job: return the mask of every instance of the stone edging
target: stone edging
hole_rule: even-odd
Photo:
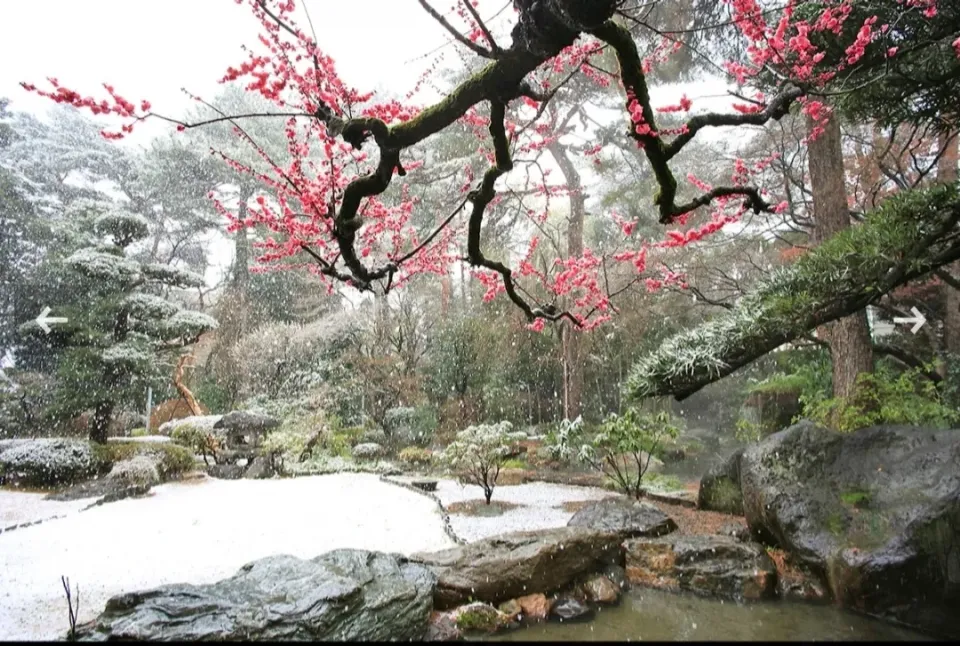
[[[59,519],[67,517],[70,514],[61,514],[33,521],[26,522],[6,527],[7,528],[0,528],[0,533],[9,532],[18,529],[40,524],[47,521]]]
[[[407,489],[416,493],[430,498],[436,503],[440,511],[445,533],[458,545],[465,545],[467,542],[456,534],[452,527],[449,515],[443,506],[438,496],[433,493],[422,490],[410,484],[390,479],[396,477],[383,474],[378,477],[383,482]]]

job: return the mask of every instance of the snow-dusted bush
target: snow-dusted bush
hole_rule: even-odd
[[[172,436],[175,430],[181,426],[191,426],[209,432],[213,432],[215,424],[222,419],[222,415],[209,415],[205,416],[192,416],[179,419],[171,420],[161,425],[158,430],[161,435]]]
[[[147,485],[151,486],[160,482],[160,477],[156,461],[145,455],[138,455],[129,459],[116,462],[107,476],[108,479],[126,484],[142,486]]]
[[[471,426],[457,434],[456,440],[445,449],[441,456],[442,461],[459,474],[461,481],[479,486],[483,489],[486,503],[490,503],[500,470],[510,450],[511,441],[509,437],[512,429],[511,422],[504,421],[496,424],[484,424]]]
[[[359,460],[364,460],[375,459],[382,456],[385,452],[383,447],[381,445],[374,443],[361,443],[353,447],[352,453],[353,457]]]
[[[88,442],[68,439],[36,439],[16,444],[0,453],[0,483],[23,486],[47,487],[68,484],[95,476],[108,466]]]
[[[118,245],[125,246],[131,242],[146,237],[149,233],[148,221],[141,215],[113,207],[103,214],[96,217],[94,221],[94,230],[101,235],[111,235]]]
[[[146,319],[162,319],[172,316],[177,313],[180,309],[178,305],[158,296],[151,294],[137,292],[131,294],[125,299],[124,304],[134,317]]]

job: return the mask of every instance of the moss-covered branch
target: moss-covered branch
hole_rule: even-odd
[[[674,336],[636,364],[626,386],[632,398],[672,395],[681,400],[784,344],[801,337],[820,326],[862,309],[894,288],[960,258],[960,197],[957,186],[943,186],[899,194],[868,215],[864,223],[838,234],[798,260],[795,264],[772,273],[732,309],[707,323]]]

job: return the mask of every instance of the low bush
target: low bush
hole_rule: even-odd
[[[433,456],[432,452],[428,449],[414,446],[410,446],[401,450],[397,456],[397,460],[402,463],[408,465],[423,466],[428,465],[432,462]]]
[[[194,454],[189,448],[172,443],[112,442],[105,445],[98,445],[94,448],[100,458],[113,466],[117,463],[131,460],[139,456],[151,457],[156,461],[158,474],[161,481],[170,481],[195,468],[195,459]]]

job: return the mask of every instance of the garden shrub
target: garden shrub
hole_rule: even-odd
[[[841,432],[851,432],[859,429],[881,424],[901,424],[942,428],[948,428],[960,419],[960,413],[944,403],[934,383],[924,377],[921,369],[912,369],[898,373],[885,364],[878,362],[876,372],[859,374],[854,396],[845,400],[838,398],[803,398],[805,417]]]
[[[209,456],[215,460],[220,447],[220,442],[215,433],[197,424],[185,423],[176,426],[170,433],[171,440],[175,443],[190,450],[203,458],[206,464]]]
[[[561,424],[550,445],[552,453],[562,458],[575,454],[578,460],[603,473],[625,494],[638,498],[642,497],[644,491],[641,485],[653,458],[661,455],[668,441],[676,439],[680,433],[680,422],[665,411],[654,414],[644,413],[631,408],[622,415],[612,414],[604,421],[597,433],[589,435],[584,432],[582,423]]]
[[[484,424],[471,426],[457,434],[457,439],[447,447],[441,455],[442,462],[458,473],[462,482],[479,485],[483,490],[486,503],[490,503],[497,479],[510,448],[509,434],[512,428],[512,423],[503,421],[496,424]]]
[[[433,459],[433,453],[428,449],[415,446],[410,446],[401,450],[397,456],[397,460],[402,463],[407,465],[422,466],[429,465]]]
[[[111,442],[105,445],[96,445],[95,449],[101,459],[112,465],[141,456],[152,458],[156,463],[159,477],[161,481],[170,481],[195,468],[195,458],[192,449],[173,443],[115,442]]]

